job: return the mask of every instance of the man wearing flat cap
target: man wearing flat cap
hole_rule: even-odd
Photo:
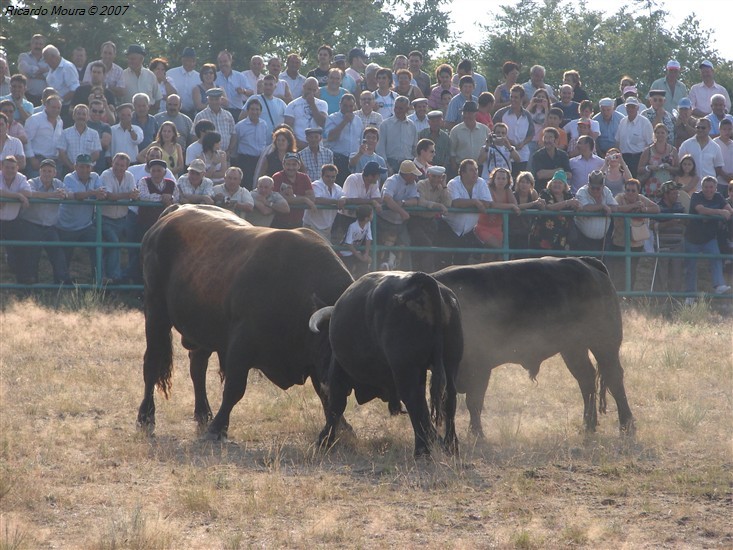
[[[458,167],[463,160],[469,158],[478,161],[482,148],[487,142],[490,131],[488,126],[476,121],[476,117],[478,110],[477,102],[473,101],[466,101],[462,107],[462,117],[463,121],[453,127],[450,131],[450,140],[451,144],[450,155],[450,161],[454,172],[457,172]]]
[[[425,139],[429,139],[435,143],[435,155],[433,158],[433,164],[441,166],[449,170],[450,164],[450,138],[447,132],[443,129],[443,113],[439,110],[432,110],[427,113],[428,128],[419,132],[418,136],[418,140]]]
[[[679,81],[681,67],[679,62],[674,59],[670,59],[667,63],[665,76],[654,81],[649,90],[661,90],[665,92],[666,102],[671,108],[677,105],[681,99],[688,97],[688,88],[683,82]],[[651,99],[651,92],[647,95],[647,99]]]
[[[202,120],[207,120],[213,123],[217,131],[221,136],[220,148],[224,151],[228,151],[230,142],[235,132],[235,122],[232,114],[221,106],[223,91],[221,88],[212,88],[207,91],[207,97],[208,103],[207,107],[198,113],[195,117],[193,125],[195,129],[197,123]]]
[[[604,158],[607,150],[611,148],[615,147],[615,138],[618,127],[624,116],[614,109],[614,100],[606,97],[599,101],[600,112],[594,116],[592,120],[598,122],[600,133],[596,141],[596,146],[599,156]]]
[[[146,93],[150,101],[150,111],[152,115],[156,112],[162,98],[162,94],[159,88],[156,76],[152,71],[143,66],[144,59],[146,54],[145,50],[141,45],[134,44],[129,46],[126,53],[128,64],[128,68],[123,71],[123,76],[125,83],[125,89],[123,97],[123,101],[127,103],[132,103],[133,96],[138,93]]]
[[[190,47],[183,48],[181,56],[181,66],[172,68],[167,71],[166,76],[171,78],[181,100],[181,105],[180,109],[185,113],[189,114],[195,112],[195,106],[193,100],[193,89],[201,83],[199,72],[196,69],[196,54],[194,48]]]
[[[414,112],[406,117],[415,124],[418,134],[423,130],[429,128],[429,125],[427,117],[428,111],[428,100],[425,96],[412,100],[411,104]]]

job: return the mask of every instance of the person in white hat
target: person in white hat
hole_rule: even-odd
[[[627,116],[622,119],[619,125],[616,135],[616,143],[633,177],[636,178],[640,158],[643,151],[653,143],[653,128],[651,123],[645,116],[639,116],[639,111],[640,103],[636,97],[632,96],[627,98],[625,104],[627,112]]]
[[[654,81],[650,86],[650,90],[661,90],[665,91],[666,104],[671,108],[677,105],[680,100],[688,96],[688,88],[683,82],[679,81],[681,67],[679,62],[674,59],[670,59],[666,65],[666,69],[665,76]],[[650,99],[650,92],[645,98]]]

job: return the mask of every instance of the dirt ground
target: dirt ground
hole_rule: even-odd
[[[156,433],[152,439],[136,431],[135,417],[142,394],[143,315],[138,312],[54,312],[25,301],[0,312],[0,549],[73,548],[107,549],[366,548],[733,548],[733,368],[730,323],[701,310],[671,321],[631,312],[625,315],[625,340],[622,350],[627,392],[639,428],[635,438],[620,437],[614,401],[594,436],[582,433],[582,400],[575,381],[557,357],[544,363],[536,383],[517,365],[501,366],[492,377],[483,418],[487,441],[478,443],[468,435],[468,414],[461,400],[457,418],[461,458],[435,453],[432,460],[414,461],[412,431],[407,417],[390,418],[385,403],[350,404],[346,415],[356,431],[327,453],[313,445],[324,419],[319,402],[310,384],[283,392],[253,371],[245,397],[234,409],[227,444],[200,441],[192,419],[193,399],[184,350],[176,343],[174,390],[170,401],[159,397]],[[215,361],[208,378],[210,401],[217,408],[221,389]]]

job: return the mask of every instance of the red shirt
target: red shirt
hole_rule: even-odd
[[[284,171],[279,171],[273,175],[274,186],[274,190],[281,193],[281,187],[283,183],[287,183],[293,187],[293,192],[296,197],[304,197],[307,191],[312,191],[311,181],[308,175],[302,172],[297,172],[296,177],[294,182],[290,182],[287,178]],[[304,207],[291,208],[289,214],[275,214],[272,227],[285,228],[293,228],[302,227],[302,222],[304,211]]]
[[[491,115],[488,113],[483,113],[479,111],[476,115],[476,121],[486,125],[493,131],[493,121]]]

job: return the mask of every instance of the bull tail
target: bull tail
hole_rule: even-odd
[[[172,336],[170,328],[166,330],[161,327],[157,327],[151,330],[149,322],[146,329],[148,344],[144,357],[144,375],[146,382],[149,381],[160,389],[164,395],[166,399],[169,398],[172,385],[173,357],[172,344]]]

